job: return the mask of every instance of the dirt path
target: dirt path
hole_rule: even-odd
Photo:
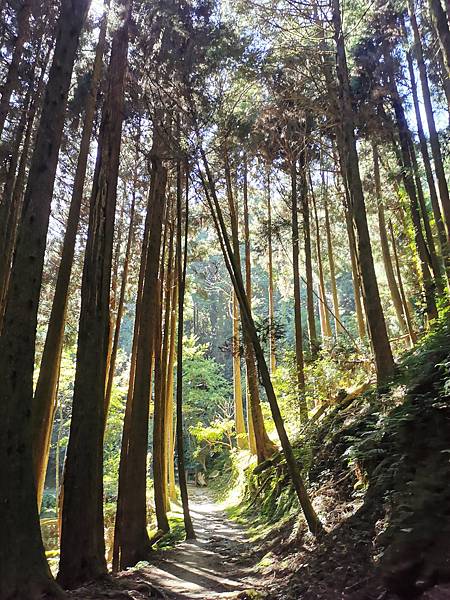
[[[190,489],[190,508],[197,539],[193,542],[185,542],[179,545],[174,550],[159,552],[151,562],[151,565],[140,570],[141,575],[153,585],[161,590],[169,600],[194,599],[210,600],[218,598],[237,598],[238,592],[255,587],[256,582],[245,558],[249,548],[249,543],[242,528],[228,519],[226,514],[213,502],[206,491],[194,488]]]

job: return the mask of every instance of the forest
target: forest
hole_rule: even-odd
[[[272,600],[441,600],[450,598],[450,3],[437,0],[0,0],[0,600],[211,599]]]

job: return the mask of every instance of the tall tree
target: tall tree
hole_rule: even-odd
[[[356,145],[353,108],[351,99],[344,36],[342,25],[340,4],[339,0],[332,0],[332,16],[336,49],[336,66],[339,85],[339,98],[342,110],[339,137],[343,138],[338,146],[341,153],[342,162],[345,167],[345,175],[350,192],[352,215],[358,234],[358,251],[361,268],[364,297],[368,326],[372,343],[378,382],[381,383],[392,375],[394,368],[394,362],[390,345],[375,272],[373,257],[367,221],[365,202],[359,168],[359,160]]]
[[[39,507],[41,503],[46,473],[51,435],[55,411],[60,360],[62,350],[68,293],[76,243],[90,144],[96,110],[97,92],[100,80],[106,36],[107,18],[105,14],[101,25],[88,95],[86,99],[84,121],[72,194],[53,301],[33,402],[32,415],[34,472],[37,488]]]
[[[88,235],[84,264],[81,294],[81,308],[78,337],[77,363],[75,377],[71,426],[65,466],[60,559],[58,580],[67,589],[106,574],[103,509],[103,444],[105,409],[106,366],[108,357],[110,292],[115,214],[124,107],[125,77],[128,59],[128,34],[131,15],[131,0],[122,0],[119,5],[119,23],[114,33],[108,75],[108,85],[100,128],[97,158],[91,196]]]
[[[0,541],[0,562],[2,570],[0,580],[0,596],[7,598],[16,597],[24,600],[48,593],[57,593],[45,557],[40,533],[36,492],[32,464],[32,446],[31,413],[33,393],[33,378],[37,315],[51,202],[70,82],[80,34],[87,14],[90,0],[80,0],[75,4],[70,0],[62,0],[55,51],[46,89],[45,98],[31,161],[12,273],[0,345],[0,519],[2,523],[2,535]]]

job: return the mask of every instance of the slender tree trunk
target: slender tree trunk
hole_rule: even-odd
[[[43,63],[39,79],[34,97],[30,107],[22,148],[19,164],[13,187],[11,191],[11,196],[4,194],[2,205],[7,209],[8,215],[2,215],[2,220],[4,219],[5,230],[2,236],[3,242],[0,254],[0,330],[1,332],[11,271],[11,265],[17,238],[17,229],[21,218],[23,194],[26,182],[26,170],[28,162],[34,124],[36,115],[40,106],[44,90],[45,80],[45,74],[47,69],[51,48],[49,47]]]
[[[358,235],[358,252],[361,269],[365,305],[368,325],[373,349],[378,382],[382,383],[394,373],[394,363],[381,303],[375,271],[367,219],[364,197],[360,175],[354,128],[354,118],[351,100],[344,40],[342,28],[339,0],[332,0],[333,20],[337,53],[337,71],[339,83],[342,112],[342,135],[345,155],[341,157],[345,168],[345,174],[348,184],[351,197],[352,216],[355,223]]]
[[[235,425],[237,444],[238,448],[243,449],[248,447],[246,435],[242,393],[241,370],[240,344],[239,327],[239,306],[235,292],[233,290],[232,295],[232,327],[233,331],[232,344],[233,374],[233,385]]]
[[[68,293],[75,249],[76,238],[80,215],[90,142],[96,108],[97,93],[103,60],[106,32],[106,15],[102,23],[96,53],[89,92],[86,103],[83,129],[68,218],[49,323],[41,361],[38,379],[33,400],[32,417],[34,472],[38,496],[38,507],[41,505],[51,439],[51,434],[56,406],[56,393],[58,382],[60,357],[62,352]]]
[[[437,310],[435,300],[435,285],[429,267],[431,260],[429,253],[423,234],[416,188],[413,177],[414,170],[411,158],[410,147],[410,136],[403,107],[395,89],[393,89],[392,102],[396,118],[400,142],[400,153],[397,151],[397,159],[402,170],[404,186],[410,201],[410,210],[414,228],[415,242],[419,258],[425,297],[427,316],[431,320],[437,317]],[[395,84],[391,71],[391,86]]]
[[[174,403],[173,399],[174,391],[174,369],[176,341],[177,314],[178,298],[178,276],[177,269],[178,259],[175,255],[175,264],[174,283],[172,292],[170,324],[170,341],[167,372],[167,389],[166,412],[166,430],[165,430],[167,453],[168,489],[169,499],[175,501],[177,497],[175,481],[174,454]]]
[[[276,355],[275,328],[274,305],[274,288],[273,265],[272,229],[272,218],[271,195],[271,190],[270,171],[268,168],[267,177],[267,201],[268,223],[268,281],[269,311],[269,340],[270,362],[270,370],[273,375],[276,368]]]
[[[300,195],[301,209],[303,220],[303,232],[305,256],[306,289],[308,329],[310,348],[312,356],[316,355],[319,349],[319,342],[317,337],[314,301],[314,290],[312,260],[311,243],[310,211],[309,204],[306,168],[306,150],[304,149],[300,154],[299,162],[300,172]]]
[[[407,326],[403,311],[403,306],[393,269],[389,246],[385,216],[381,190],[381,182],[380,175],[379,158],[377,145],[372,143],[375,188],[377,204],[378,220],[383,263],[392,300],[400,328],[403,333],[408,333]]]
[[[450,33],[449,26],[445,12],[442,7],[441,0],[429,0],[429,8],[432,22],[436,32],[443,57],[448,76],[450,77]]]
[[[10,106],[10,100],[13,93],[17,88],[18,84],[18,78],[19,68],[23,52],[23,48],[29,37],[29,19],[31,14],[32,4],[32,0],[23,0],[19,6],[17,17],[17,35],[11,59],[5,81],[1,89],[0,112],[0,137],[1,137]]]
[[[114,333],[111,353],[109,362],[109,366],[105,394],[105,425],[109,407],[115,372],[115,367],[119,345],[120,334],[125,302],[125,297],[128,279],[129,266],[131,258],[132,244],[134,232],[135,210],[135,206],[136,196],[134,187],[130,211],[130,217],[128,234],[123,267],[120,292],[119,295]]]
[[[327,245],[327,251],[330,275],[330,281],[332,293],[336,338],[342,331],[342,326],[340,320],[340,314],[339,301],[336,278],[336,271],[332,238],[328,206],[327,191],[324,185],[324,201],[325,221]]]
[[[443,213],[447,229],[448,236],[450,236],[450,198],[438,135],[435,122],[430,90],[428,80],[422,48],[421,40],[415,13],[413,0],[408,0],[408,7],[410,20],[414,38],[414,52],[416,57],[419,73],[424,104],[430,139],[430,143]],[[433,21],[435,20],[435,9],[438,5],[443,10],[439,0],[430,0],[430,5]],[[444,17],[446,28],[446,36],[447,52],[450,53],[450,35],[447,22],[444,13]]]
[[[271,380],[264,353],[260,344],[255,324],[253,320],[241,273],[235,258],[225,224],[216,191],[215,184],[204,150],[201,148],[201,157],[206,173],[208,184],[202,175],[202,182],[218,236],[227,269],[229,273],[235,290],[238,297],[241,310],[244,316],[247,330],[254,348],[258,366],[264,388],[266,392],[272,415],[282,447],[292,482],[310,530],[315,535],[322,531],[322,525],[312,505],[301,475],[288,437],[285,428]]]
[[[190,514],[186,477],[184,450],[183,427],[183,353],[184,311],[184,303],[186,279],[188,238],[189,210],[188,175],[186,167],[185,177],[186,181],[184,248],[182,252],[182,173],[180,161],[177,165],[177,229],[176,234],[178,286],[179,291],[178,298],[178,328],[177,351],[177,376],[176,399],[176,441],[179,482],[183,511],[186,539],[191,540],[196,538]]]
[[[417,337],[415,333],[413,323],[410,312],[408,303],[405,292],[401,274],[400,264],[398,256],[397,247],[393,229],[391,220],[389,223],[389,227],[396,269],[398,281],[398,287],[404,309],[404,313],[407,324],[411,347],[413,347],[417,340]]]
[[[154,190],[152,186],[148,197],[147,209],[142,243],[135,308],[135,315],[132,347],[130,361],[130,368],[126,407],[124,421],[122,436],[119,466],[119,483],[115,521],[115,525],[113,545],[113,555],[112,566],[113,572],[118,572],[120,565],[122,516],[124,507],[124,482],[126,477],[127,465],[127,457],[130,433],[131,429],[131,420],[133,404],[133,399],[137,360],[137,354],[141,317],[143,306],[142,302],[149,241],[151,226],[152,208],[154,201]],[[154,176],[152,179],[152,185],[154,184]]]
[[[167,516],[167,472],[166,468],[167,458],[166,436],[165,438],[167,408],[166,403],[167,369],[168,349],[170,325],[170,301],[172,293],[174,266],[173,262],[174,256],[173,240],[174,236],[174,225],[168,221],[170,217],[167,210],[166,226],[169,230],[167,241],[169,249],[167,265],[167,273],[165,281],[161,281],[161,286],[165,284],[164,321],[164,333],[161,346],[161,336],[162,326],[156,334],[155,355],[155,379],[153,433],[153,472],[155,507],[158,527],[159,532],[168,532],[170,528]]]
[[[311,179],[309,176],[310,181],[311,199],[312,199],[314,215],[316,235],[316,242],[317,260],[319,275],[319,301],[321,314],[322,332],[323,337],[327,338],[331,338],[332,334],[327,304],[325,280],[324,275],[322,257],[322,252],[320,238],[320,230],[317,207],[315,196]]]
[[[247,387],[250,401],[249,420],[252,426],[256,445],[256,451],[259,463],[267,460],[276,451],[276,447],[267,435],[261,408],[259,386],[254,349],[248,336],[248,332],[244,329],[244,336],[247,337],[246,350],[248,357],[246,361],[247,367]],[[249,223],[248,196],[247,167],[247,155],[244,159],[243,211],[244,221],[246,292],[251,310],[252,287],[251,272],[251,253]]]
[[[160,158],[159,121],[155,125],[155,138],[152,156],[152,176],[150,192],[151,222],[148,246],[145,259],[145,274],[142,294],[136,353],[136,365],[134,371],[134,383],[130,380],[130,386],[133,385],[133,392],[129,399],[130,408],[129,424],[125,423],[122,442],[123,452],[119,474],[118,505],[116,519],[116,528],[117,544],[120,568],[126,568],[148,558],[151,546],[146,527],[146,511],[147,457],[148,435],[149,403],[151,388],[152,362],[156,329],[156,314],[158,302],[157,283],[161,248],[162,222],[166,197],[167,171]]]
[[[58,589],[53,582],[45,556],[40,532],[36,491],[33,473],[31,414],[33,391],[33,375],[38,306],[51,202],[69,86],[80,33],[86,17],[89,0],[80,0],[75,4],[69,0],[62,0],[54,58],[48,80],[44,104],[32,158],[9,292],[0,344],[0,521],[3,525],[0,540],[0,597],[9,598],[33,599],[46,593],[57,595]]]
[[[293,160],[291,167],[291,199],[292,209],[291,213],[292,229],[292,250],[293,270],[294,292],[294,312],[295,334],[296,367],[297,383],[297,390],[301,423],[305,423],[308,419],[308,410],[305,395],[304,361],[303,350],[303,334],[301,304],[300,274],[299,267],[299,239],[298,216],[297,172],[297,167],[296,160]]]
[[[414,67],[410,52],[406,52],[410,81],[418,133],[422,157],[430,195],[431,204],[438,234],[441,251],[446,267],[447,277],[450,277],[450,267],[449,246],[445,227],[440,207],[431,165],[431,162],[428,150],[427,142],[423,128],[418,96]],[[402,24],[405,37],[407,40],[407,33],[404,20]],[[422,54],[421,47],[420,54]]]
[[[99,136],[98,151],[91,198],[88,235],[83,274],[78,345],[71,426],[65,468],[60,560],[58,579],[64,587],[71,588],[106,574],[103,509],[103,440],[105,412],[104,408],[107,358],[110,322],[109,317],[111,276],[115,214],[123,116],[125,77],[128,49],[128,32],[131,13],[131,0],[122,0],[120,7],[121,22],[114,34],[108,76],[108,85]]]

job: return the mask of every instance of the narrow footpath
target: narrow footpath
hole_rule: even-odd
[[[246,556],[249,550],[249,543],[242,528],[237,524],[229,520],[226,514],[212,501],[207,492],[198,488],[191,488],[190,493],[190,508],[197,540],[181,543],[173,550],[159,552],[151,562],[150,566],[140,570],[145,578],[164,593],[169,600],[196,599],[236,598],[241,591],[255,587],[254,572],[246,563]]]
[[[149,562],[102,582],[96,582],[68,593],[70,600],[102,600],[107,598],[113,600],[185,600],[246,599],[245,590],[255,590],[258,586],[258,578],[253,559],[249,556],[250,544],[242,527],[230,520],[220,506],[215,503],[205,489],[190,487],[189,491],[191,515],[197,539],[179,544],[171,550],[163,550],[156,552],[150,557]]]

